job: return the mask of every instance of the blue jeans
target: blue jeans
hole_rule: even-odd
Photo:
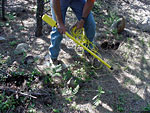
[[[83,8],[86,1],[84,0],[60,0],[61,10],[63,21],[65,24],[65,19],[67,8],[70,7],[72,9],[76,16],[78,20],[80,20],[82,16]],[[57,29],[58,28],[53,27],[50,36],[51,34],[51,44],[49,48],[50,53],[50,57],[53,59],[56,59],[58,57],[60,49],[60,44],[63,37],[62,34],[59,33]],[[93,41],[95,35],[95,31],[96,27],[94,18],[91,12],[90,12],[84,25],[86,35],[90,41]],[[55,14],[53,9],[52,7],[52,3],[50,3],[51,9],[52,18],[55,20],[56,20]],[[53,0],[49,0],[51,1]]]

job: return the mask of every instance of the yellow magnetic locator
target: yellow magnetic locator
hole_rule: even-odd
[[[56,21],[55,21],[46,14],[42,16],[42,19],[52,27],[57,27],[57,25]]]

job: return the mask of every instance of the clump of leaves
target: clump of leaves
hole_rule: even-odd
[[[6,17],[10,20],[14,20],[16,18],[15,13],[9,13],[5,15],[7,16]]]
[[[91,100],[94,100],[94,106],[97,107],[100,103],[101,102],[100,99],[101,95],[105,93],[100,85],[98,88],[98,94]]]
[[[117,104],[117,110],[120,112],[124,112],[125,110],[124,105],[126,102],[123,97],[125,95],[119,95],[118,100],[119,100],[119,104]]]
[[[150,111],[150,104],[148,104],[145,108],[144,106],[144,111]]]
[[[15,106],[16,102],[13,96],[10,96],[10,97],[6,95],[4,94],[6,93],[2,93],[1,95],[0,93],[0,112],[5,113],[9,110],[11,109],[12,110],[16,109],[15,108]]]
[[[17,41],[13,41],[9,42],[10,47],[11,46],[13,46],[17,45]]]
[[[60,110],[58,109],[53,109],[53,112],[56,113],[60,113]]]
[[[100,9],[102,4],[101,1],[96,1],[92,10],[95,14],[99,15],[100,13]]]
[[[107,18],[105,18],[104,24],[110,27],[113,23],[115,20],[119,19],[119,18],[115,12],[111,12],[110,10],[109,15],[109,17]],[[115,30],[114,33],[116,32]]]

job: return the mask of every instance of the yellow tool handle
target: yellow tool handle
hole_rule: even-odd
[[[91,51],[86,47],[79,42],[67,32],[65,32],[65,35],[69,37],[71,39],[76,43],[80,45],[82,47],[92,55],[105,65],[110,69],[113,70],[113,68],[103,60],[94,53]],[[47,14],[43,15],[42,19],[46,22],[52,27],[57,27],[57,25],[56,21],[55,21],[47,15],[45,15]]]
[[[99,57],[94,53],[91,51],[86,47],[80,43],[73,37],[67,32],[65,33],[66,35],[67,36],[72,39],[72,40],[78,44],[82,47],[92,55],[105,65],[112,70],[112,67]]]

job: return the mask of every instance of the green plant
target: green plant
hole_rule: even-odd
[[[6,111],[10,109],[13,110],[15,109],[15,107],[16,102],[13,96],[8,96],[4,94],[6,93],[2,93],[1,95],[0,93],[0,112],[5,113],[3,112],[8,112]]]
[[[33,76],[39,76],[41,73],[36,69],[34,69],[31,74]]]
[[[30,87],[32,82],[33,82],[33,81],[38,75],[39,77],[41,73],[36,69],[35,69],[30,73],[32,74],[29,74],[28,78],[29,77],[27,82],[26,83],[27,86]]]
[[[71,70],[67,70],[67,71],[63,73],[63,80],[69,80],[72,76],[72,71]]]
[[[73,96],[68,96],[70,97],[67,97],[64,99],[70,102],[72,102]]]
[[[35,108],[35,104],[33,100],[28,108],[27,112],[30,113],[37,113],[36,109]]]
[[[17,29],[22,30],[26,27],[22,26],[18,26],[20,27]]]
[[[101,1],[96,1],[94,4],[94,6],[92,10],[95,14],[100,15],[100,13],[99,9],[100,9],[102,4]]]
[[[56,113],[60,113],[60,110],[56,109],[53,109],[53,112]]]
[[[52,68],[52,72],[53,74],[58,72],[62,71],[62,66],[61,65],[57,65],[57,66],[54,67],[56,68]]]
[[[104,24],[110,27],[113,23],[115,21],[120,18],[115,14],[117,13],[113,12],[110,11],[108,14],[110,16],[107,18],[105,18]]]
[[[150,104],[148,104],[145,108],[144,106],[144,111],[150,111]]]
[[[98,88],[98,94],[91,100],[94,100],[94,106],[98,107],[97,106],[99,105],[101,101],[100,100],[101,95],[105,93],[100,85]]]
[[[125,110],[124,105],[126,102],[124,99],[125,94],[124,96],[124,94],[120,94],[118,98],[119,103],[117,105],[117,110],[120,112],[124,112]]]
[[[117,110],[120,112],[124,112],[125,110],[121,105],[117,105]]]
[[[7,60],[5,59],[0,55],[0,65],[5,64]]]
[[[10,47],[11,46],[13,46],[17,45],[17,41],[13,41],[9,42]]]
[[[0,27],[4,27],[4,22],[0,22]]]
[[[6,17],[10,20],[14,20],[16,16],[15,17],[15,13],[9,13],[5,15],[7,16]]]

